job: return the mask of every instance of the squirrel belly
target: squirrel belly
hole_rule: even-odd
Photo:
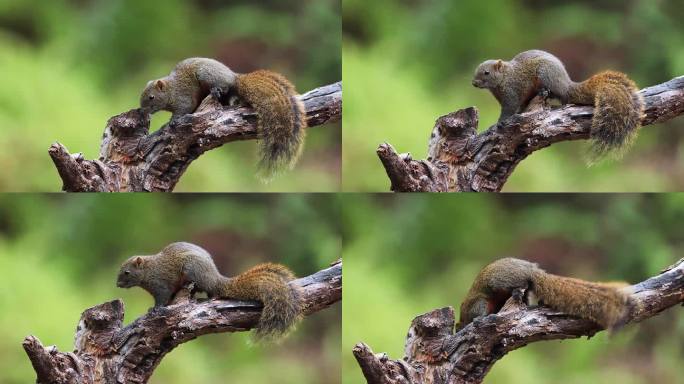
[[[627,283],[602,283],[590,282],[578,279],[548,274],[534,263],[514,258],[504,258],[493,262],[483,268],[477,276],[461,306],[459,327],[463,327],[478,317],[498,312],[503,306],[514,290],[520,288],[531,291],[539,300],[541,304],[571,315],[593,321],[605,329],[611,330],[624,325],[632,305],[629,295],[621,289]]]
[[[552,54],[539,50],[529,50],[516,55],[511,61],[495,60],[488,60],[479,65],[472,82],[475,87],[489,89],[501,105],[500,122],[512,115],[525,111],[531,99],[544,90],[564,104],[592,105],[595,107],[590,134],[592,141],[589,161],[593,162],[611,154],[618,158],[630,145],[636,136],[643,114],[644,104],[637,87],[625,74],[615,71],[606,71],[599,73],[580,83],[571,80],[562,62]]]
[[[117,281],[117,287],[127,288],[138,286],[149,292],[154,298],[156,307],[168,305],[176,294],[185,284],[194,283],[197,291],[206,292],[210,298],[221,298],[241,300],[256,300],[263,303],[262,313],[254,335],[256,340],[275,340],[287,334],[301,318],[301,306],[300,291],[288,283],[296,277],[287,267],[278,264],[268,263],[260,264],[234,277],[226,277],[220,274],[208,252],[199,246],[189,243],[179,242],[170,244],[155,255],[134,256],[125,261],[121,267]]]
[[[172,112],[172,120],[194,112],[204,98],[211,94],[220,101],[231,93],[246,102],[256,111],[258,123],[258,136],[260,144],[259,176],[267,182],[280,171],[294,166],[302,150],[306,125],[306,116],[303,103],[299,99],[294,86],[282,75],[270,71],[260,70],[245,74],[237,74],[220,62],[209,58],[188,58],[178,63],[168,76],[148,82],[140,97],[141,109],[149,113],[165,110]]]

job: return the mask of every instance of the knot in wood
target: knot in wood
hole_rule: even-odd
[[[143,136],[147,134],[149,130],[150,118],[149,114],[143,112],[139,109],[133,109],[115,116],[109,119],[106,126],[107,131],[110,131],[113,136],[130,137]]]
[[[119,300],[114,300],[88,309],[83,313],[82,318],[87,328],[93,330],[102,330],[121,326],[123,320],[124,308],[123,303]]]
[[[454,329],[455,321],[454,309],[451,307],[444,307],[446,308],[437,309],[425,314],[416,317],[413,321],[411,329],[415,331],[416,335],[420,337],[443,337],[452,334]]]

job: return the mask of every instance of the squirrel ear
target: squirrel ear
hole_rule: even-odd
[[[494,65],[494,69],[496,70],[500,70],[501,69],[503,65],[503,62],[500,58]]]
[[[162,90],[166,87],[166,85],[165,81],[160,79],[155,81],[155,85],[157,89]]]
[[[134,263],[136,267],[139,267],[142,263],[143,262],[142,257],[139,257],[139,256],[134,259]]]

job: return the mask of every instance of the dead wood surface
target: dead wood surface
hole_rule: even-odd
[[[223,106],[209,95],[193,114],[184,116],[173,124],[167,124],[153,133],[149,133],[149,117],[136,108],[113,117],[107,122],[100,148],[100,157],[96,160],[86,160],[80,153],[70,154],[66,147],[58,142],[53,144],[48,151],[63,182],[63,190],[69,192],[172,191],[189,165],[204,152],[234,141],[257,139],[257,121],[255,112],[252,108]],[[313,89],[299,97],[304,103],[309,128],[340,120],[342,105],[342,82]]]
[[[527,307],[522,301],[523,292],[517,292],[498,313],[479,318],[455,333],[455,313],[452,307],[437,309],[417,317],[413,321],[406,337],[404,359],[392,360],[385,353],[375,354],[366,343],[359,343],[354,347],[353,353],[368,384],[475,384],[481,382],[494,364],[509,352],[540,340],[557,340],[592,336],[601,330],[599,326],[591,321],[578,318],[544,307]],[[642,321],[654,316],[667,309],[684,302],[684,258],[658,275],[637,284],[624,288],[629,293],[636,304],[630,313],[628,324]]]
[[[25,337],[23,346],[37,374],[37,383],[76,384],[123,383],[145,383],[166,354],[180,344],[209,333],[248,331],[256,325],[261,313],[261,304],[257,302],[215,299],[198,302],[190,297],[189,292],[185,292],[171,305],[155,309],[140,317],[127,326],[123,326],[124,304],[118,299],[89,308],[83,312],[77,327],[73,352],[59,352],[54,346],[46,347],[33,335]],[[324,309],[342,299],[342,261],[338,260],[331,266],[312,275],[292,281],[291,284],[301,287],[304,314],[308,315]]]
[[[391,182],[390,189],[396,192],[423,192],[500,191],[517,165],[533,152],[562,141],[588,139],[594,107],[588,106],[567,105],[554,110],[537,110],[516,115],[478,134],[479,115],[475,107],[465,108],[438,118],[432,131],[428,146],[428,156],[426,160],[413,160],[409,154],[400,154],[388,143],[382,143],[376,151]],[[668,121],[684,113],[684,75],[640,91],[645,101],[645,114],[641,123],[645,126]]]

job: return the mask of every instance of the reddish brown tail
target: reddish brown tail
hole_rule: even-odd
[[[592,142],[589,155],[589,162],[593,163],[609,155],[619,158],[631,144],[636,136],[643,113],[644,105],[643,101],[634,82],[622,73],[613,71],[605,71],[595,75],[583,82],[575,84],[571,89],[568,102],[577,104],[594,105],[595,107],[591,130]]]
[[[301,301],[299,291],[287,283],[295,277],[286,267],[278,264],[265,263],[260,264],[233,278],[224,278],[219,296],[229,298],[245,300],[257,300],[263,303],[262,314],[254,334],[254,338],[259,341],[264,340],[268,341],[277,340],[289,332],[301,317]]]
[[[291,169],[296,162],[301,152],[305,135],[306,117],[303,104],[299,99],[293,85],[285,78],[277,73],[265,70],[260,70],[238,76],[237,87],[238,95],[253,107],[258,114],[260,147],[259,176],[263,181],[270,181],[276,174],[285,169]]]
[[[571,278],[547,274],[535,280],[534,291],[543,303],[557,310],[579,317],[594,321],[606,329],[614,329],[624,324],[627,319],[631,305],[628,295],[619,289],[627,284],[619,283],[597,283]]]

